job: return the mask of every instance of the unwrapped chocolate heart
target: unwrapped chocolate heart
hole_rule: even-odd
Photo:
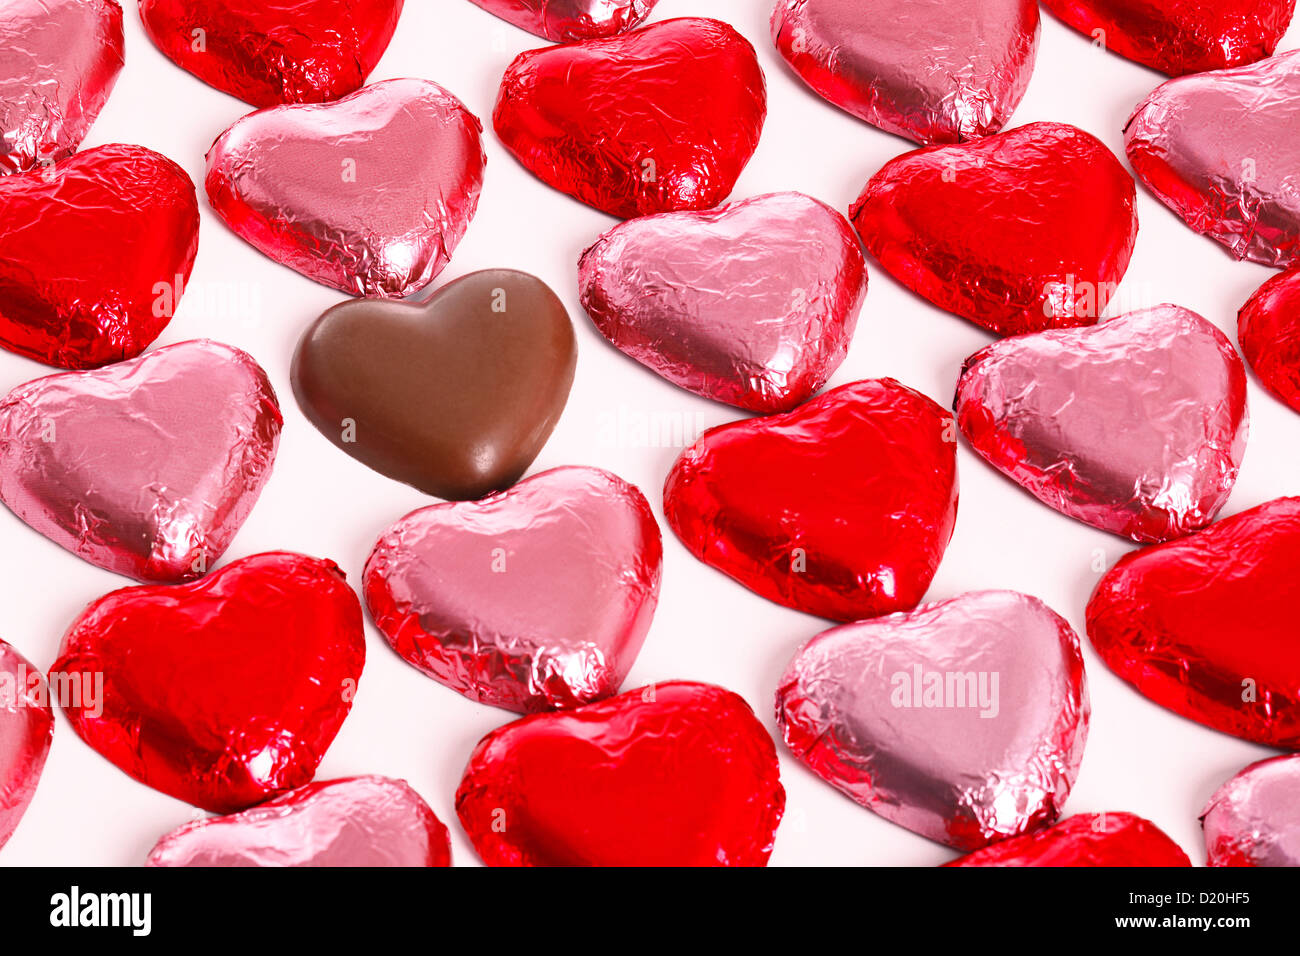
[[[1201,818],[1208,853],[1207,866],[1300,867],[1300,807],[1295,796],[1300,790],[1300,755],[1285,755],[1257,762],[1245,768],[1216,791],[1203,811]]]
[[[5,641],[0,640],[0,849],[9,840],[34,796],[50,747],[54,726],[49,687],[42,672]]]
[[[1300,411],[1300,268],[1271,277],[1253,294],[1238,313],[1238,341],[1245,359],[1268,390],[1295,411]]]
[[[640,24],[649,16],[658,0],[472,0],[475,4],[514,25],[550,40],[564,42],[616,35]]]
[[[950,867],[1189,867],[1191,862],[1181,848],[1156,826],[1143,818],[1127,813],[1077,814],[1049,827],[1045,827],[993,844],[944,865]]]
[[[1035,598],[1005,590],[970,593],[908,612],[832,628],[815,637],[795,654],[781,679],[776,698],[777,719],[789,747],[813,772],[876,814],[929,838],[968,851],[1055,821],[1077,777],[1088,729],[1089,703],[1078,637],[1065,620]]]
[[[320,283],[354,295],[400,297],[423,289],[444,269],[476,211],[485,165],[479,121],[450,93],[428,80],[399,79],[373,84],[335,103],[282,106],[253,113],[236,122],[217,139],[207,154],[206,192],[213,208],[234,232],[271,258]]]

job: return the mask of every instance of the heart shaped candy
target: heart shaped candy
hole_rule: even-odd
[[[1212,728],[1270,746],[1300,748],[1300,644],[1296,642],[1295,608],[1300,600],[1300,584],[1294,571],[1300,563],[1300,498],[1280,498],[1215,523],[1203,531],[1126,555],[1102,578],[1087,607],[1087,631],[1096,651],[1115,673],[1152,701]]]
[[[1036,0],[962,0],[939,4],[928,0],[778,0],[771,19],[771,34],[780,54],[814,91],[839,107],[884,130],[927,144],[955,142],[993,133],[1002,128],[1023,96],[1033,68],[1039,31],[1039,14]]]
[[[360,603],[336,564],[296,554],[274,551],[238,560],[189,585],[131,587],[111,593],[91,604],[67,630],[53,670],[85,685],[102,678],[103,693],[92,708],[85,699],[62,702],[73,728],[87,744],[136,780],[196,806],[223,813],[242,809],[309,782],[350,709],[366,652]]]
[[[954,402],[959,427],[980,456],[1049,506],[1090,525],[1143,542],[1164,541],[1207,526],[1229,498],[1245,451],[1247,432],[1246,372],[1227,337],[1202,317],[1178,306],[1163,305],[1114,318],[1092,328],[1055,330],[1001,340],[969,357],[964,366]]]
[[[320,283],[354,295],[400,297],[423,289],[444,269],[476,211],[485,163],[478,120],[452,94],[428,80],[400,79],[373,84],[335,103],[280,106],[246,115],[218,137],[207,155],[206,190],[212,207],[232,230],[264,254]]]
[[[456,796],[457,813],[477,852],[487,865],[765,866],[786,801],[773,741],[742,698],[707,683],[671,682],[635,690],[569,711],[531,715],[484,736],[472,754]]]
[[[918,295],[1001,336],[1096,323],[1127,268],[1137,233],[1134,181],[1099,140],[1072,126],[1055,123],[1034,123],[969,143],[918,149],[893,159],[871,178],[850,213],[867,248],[890,274]]]
[[[397,25],[405,0],[140,0],[140,14],[147,34],[158,49],[174,63],[210,85],[259,107],[285,103],[309,103],[333,100],[357,90],[382,57]]]
[[[251,510],[271,472],[282,422],[278,403],[266,374],[248,354],[220,343],[202,340],[170,346],[101,370],[53,375],[19,386],[0,401],[0,500],[35,530],[96,565],[144,581],[175,582],[199,576],[217,562]]]
[[[664,486],[664,510],[670,526],[691,553],[762,596],[789,607],[836,620],[854,620],[914,607],[926,591],[952,534],[957,508],[956,435],[953,419],[935,402],[889,378],[856,382],[833,389],[789,413],[731,423],[709,430],[677,459]]]
[[[662,538],[648,503],[638,489],[606,471],[583,467],[565,467],[544,472],[484,501],[433,505],[410,514],[384,532],[366,563],[362,593],[377,626],[403,658],[440,682],[477,701],[524,712],[579,705],[615,693],[629,672],[650,626],[658,596],[662,565]]]
[[[564,42],[616,35],[641,24],[649,15],[659,0],[471,0],[478,6],[516,26],[550,40]]]
[[[752,46],[729,25],[713,19],[681,18],[653,24],[623,35],[525,52],[512,61],[503,78],[493,117],[494,128],[505,146],[541,181],[609,214],[625,218],[664,211],[711,208],[726,198],[756,148],[766,112],[765,80]]]
[[[0,849],[9,840],[34,796],[50,748],[54,725],[49,688],[43,674],[9,644],[0,639]]]
[[[948,867],[1190,867],[1191,863],[1186,854],[1160,829],[1145,819],[1126,813],[1077,814],[1052,826],[1041,828],[988,846],[944,865]]]
[[[0,173],[18,171],[70,155],[76,150],[110,95],[124,63],[123,12],[116,0],[8,0],[0,12]]]
[[[1055,821],[1077,776],[1087,735],[1089,705],[1079,639],[1065,620],[1035,598],[1009,591],[972,592],[906,613],[835,627],[815,637],[795,654],[781,680],[776,698],[777,718],[788,746],[814,773],[878,815],[924,836],[968,851]]]
[[[578,269],[582,304],[601,333],[619,349],[673,383],[703,396],[758,412],[786,411],[802,403],[825,384],[846,356],[867,286],[867,270],[857,237],[841,214],[800,193],[773,193],[702,212],[668,213],[634,219],[616,226],[583,253]]]
[[[49,167],[0,178],[0,347],[61,368],[92,368],[139,355],[167,326],[191,271],[197,250],[199,217],[194,187],[187,174],[172,161],[144,147],[113,144],[85,150]]]
[[[164,836],[150,852],[146,865],[153,867],[441,867],[452,865],[448,832],[424,800],[405,782],[378,776],[362,776],[309,784],[234,815],[192,822]]]
[[[1269,278],[1249,299],[1238,314],[1238,341],[1245,359],[1268,390],[1294,410],[1300,411],[1300,268]]]
[[[1203,811],[1201,818],[1208,853],[1207,866],[1300,867],[1300,808],[1295,797],[1300,790],[1300,755],[1286,755],[1257,762],[1245,768],[1216,791]]]
[[[1225,246],[1236,257],[1279,267],[1300,264],[1300,192],[1295,187],[1295,170],[1300,167],[1300,54],[1299,50],[1268,58],[1256,64],[1170,80],[1156,89],[1133,113],[1125,128],[1125,148],[1135,173],[1157,197],[1192,228]]]

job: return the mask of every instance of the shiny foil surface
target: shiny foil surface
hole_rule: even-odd
[[[952,534],[957,511],[956,430],[951,416],[929,398],[889,378],[856,382],[833,389],[789,413],[740,421],[710,429],[677,459],[664,486],[665,517],[684,546],[697,558],[771,601],[822,617],[846,621],[912,608],[923,598]]]
[[[669,211],[711,208],[726,199],[757,146],[766,113],[765,80],[752,45],[725,22],[703,18],[679,18],[651,24],[620,36],[523,52],[508,66],[501,83],[492,123],[504,146],[532,173],[547,184],[599,210],[623,218]]]
[[[73,154],[109,97],[124,63],[123,10],[115,0],[8,0],[0,10],[0,173],[20,171]]]
[[[1024,95],[1034,64],[1040,24],[1037,0],[840,0],[777,0],[771,19],[771,33],[779,53],[814,91],[839,107],[880,128],[924,144],[959,142],[1001,130]]]
[[[485,165],[480,122],[455,96],[436,84],[423,79],[395,79],[371,85],[335,103],[282,106],[251,113],[222,133],[207,154],[206,192],[213,209],[235,233],[269,257],[325,285],[356,296],[401,297],[423,289],[444,269],[476,211]]]
[[[614,36],[641,24],[650,14],[659,0],[472,0],[475,4],[507,22],[549,40],[564,42]]]
[[[136,356],[156,338],[170,321],[191,271],[197,251],[199,216],[194,186],[183,169],[162,155],[140,146],[113,144],[87,149],[49,167],[0,178],[0,347],[54,366],[73,369],[93,368]]]
[[[1186,853],[1158,827],[1143,818],[1127,813],[1103,813],[1099,814],[1077,814],[1051,826],[1043,827],[984,848],[943,865],[950,867],[1187,867],[1192,865]]]
[[[100,700],[72,699],[61,703],[72,728],[90,747],[138,781],[198,807],[220,813],[241,810],[309,782],[350,709],[366,654],[360,603],[335,563],[286,552],[271,552],[240,559],[191,584],[133,587],[115,591],[92,603],[68,628],[53,670],[90,686],[102,674]]]
[[[448,831],[425,801],[406,782],[379,776],[361,776],[308,784],[234,815],[201,820],[181,827],[163,837],[151,851],[145,865],[152,867],[443,867],[452,865]]]
[[[1295,186],[1295,170],[1300,167],[1300,52],[1283,53],[1251,65],[1170,80],[1156,89],[1132,114],[1125,129],[1126,152],[1136,174],[1156,196],[1194,230],[1224,245],[1234,257],[1279,267],[1300,264],[1300,193]]]
[[[851,209],[852,219],[868,250],[897,281],[936,305],[997,334],[1008,335],[1096,323],[1127,269],[1136,238],[1135,183],[1113,154],[1094,136],[1064,123],[1033,123],[965,144],[923,148],[894,158],[872,177]]]
[[[9,840],[33,798],[50,748],[54,726],[49,689],[43,673],[7,642],[0,640],[0,849]]]
[[[588,467],[562,467],[541,473],[483,501],[437,504],[411,513],[383,532],[366,563],[362,594],[377,626],[400,655],[429,676],[473,700],[524,713],[578,705],[616,693],[633,665],[654,616],[662,572],[662,538],[649,504],[637,488],[608,472]]]
[[[395,30],[405,0],[139,0],[140,13],[147,35],[166,57],[204,82],[260,108],[287,103],[313,103],[337,99],[359,89],[383,55]]]
[[[1259,867],[1300,867],[1300,759],[1300,755],[1285,755],[1257,762],[1245,768],[1217,790],[1203,810],[1201,819],[1207,850],[1207,865],[1222,867],[1242,866]]]
[[[786,668],[776,694],[776,716],[789,749],[818,776],[875,813],[918,834],[963,850],[973,850],[1055,821],[1074,783],[1083,757],[1090,710],[1079,640],[1067,622],[1037,599],[1011,591],[972,592],[908,612],[831,628],[802,646]]]
[[[715,685],[667,681],[568,711],[533,715],[503,726],[484,737],[473,751],[456,796],[457,815],[479,855],[489,866],[765,866],[786,801],[773,740],[742,698]]]
[[[1278,748],[1300,749],[1300,645],[1296,640],[1295,608],[1300,600],[1300,498],[1279,498],[1222,520],[1195,534],[1128,554],[1103,576],[1087,607],[1087,631],[1095,649],[1110,669],[1155,703],[1219,731]]]
[[[265,372],[249,354],[217,342],[198,340],[170,346],[103,369],[50,376],[19,386],[0,401],[0,500],[33,529],[93,564],[142,581],[175,582],[198,577],[215,565],[250,512],[270,474],[283,422],[277,400]]]
[[[599,331],[617,348],[669,381],[702,396],[761,413],[792,410],[821,388],[845,359],[868,283],[866,264],[853,228],[837,211],[803,194],[785,191],[734,202],[709,211],[668,213],[637,218],[614,227],[583,253],[579,265],[580,300]]]
[[[1000,340],[971,356],[964,365],[954,403],[959,427],[977,453],[1050,507],[1090,525],[1142,542],[1164,542],[1210,524],[1229,497],[1245,452],[1248,427],[1245,368],[1228,338],[1200,315],[1172,304],[1112,318],[1094,327],[1054,330]]]
[[[1295,411],[1300,412],[1300,267],[1269,278],[1247,301],[1238,314],[1238,341],[1243,356],[1265,388]]]

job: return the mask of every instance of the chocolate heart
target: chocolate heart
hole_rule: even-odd
[[[124,63],[123,12],[116,0],[8,0],[0,12],[0,173],[20,171],[71,155],[78,147],[110,95]]]
[[[952,534],[957,508],[956,433],[952,418],[935,402],[889,378],[856,382],[833,389],[789,413],[731,423],[711,429],[677,459],[663,489],[665,517],[689,552],[762,596],[789,607],[836,620],[854,620],[914,607],[925,593]]]
[[[1285,34],[1296,0],[1141,0],[1043,0],[1046,7],[1060,19],[1098,44],[1124,57],[1172,75],[1195,73],[1251,63],[1270,55]]]
[[[360,88],[383,55],[395,31],[405,0],[139,0],[144,29],[157,48],[177,65],[212,86],[260,107],[284,103],[309,103],[337,99]]]
[[[207,154],[206,190],[212,207],[233,231],[266,255],[316,281],[353,295],[401,297],[424,288],[444,269],[476,211],[485,163],[479,122],[458,99],[436,84],[420,79],[397,79],[374,84],[335,103],[282,106],[249,114],[220,135]]]
[[[144,581],[175,582],[199,576],[217,562],[254,505],[271,471],[283,419],[267,375],[248,354],[220,343],[202,340],[173,345],[98,371],[57,374],[19,386],[0,401],[0,498],[19,518],[56,543],[99,566]]]
[[[478,6],[516,26],[550,40],[564,42],[616,35],[640,24],[649,16],[658,0],[471,0]]]
[[[725,199],[756,148],[766,112],[765,80],[752,46],[729,25],[713,19],[681,18],[653,24],[623,35],[525,52],[512,61],[503,78],[493,117],[494,128],[503,143],[537,178],[595,208],[622,218],[674,210],[711,208]]]
[[[1093,328],[1055,330],[1002,340],[972,355],[964,365],[954,402],[959,426],[977,453],[1050,507],[1090,525],[1143,542],[1163,541],[1205,527],[1229,499],[1247,443],[1246,372],[1229,339],[1200,315],[1170,304],[1113,318]]]
[[[571,323],[561,301],[542,281],[523,272],[488,270],[467,275],[441,288],[423,305],[374,301],[346,302],[327,311],[304,333],[293,360],[292,385],[305,415],[336,446],[375,470],[440,498],[470,499],[510,486],[522,475],[544,445],[565,405],[576,366],[576,347]]]
[[[237,814],[190,823],[164,836],[149,854],[147,867],[443,867],[452,865],[448,832],[419,794],[403,781],[377,776],[362,776],[309,784]]]
[[[531,715],[484,736],[472,754],[456,796],[457,813],[477,852],[487,865],[726,866],[762,866],[767,862],[785,801],[774,744],[745,701],[729,691],[708,684],[673,681],[636,690],[570,711]]]
[[[1126,151],[1137,177],[1195,231],[1222,243],[1236,258],[1282,267],[1300,263],[1300,196],[1293,179],[1300,162],[1300,50],[1274,56],[1257,64],[1171,80],[1156,89],[1133,113],[1125,128]]]
[[[1037,599],[1010,591],[972,592],[908,612],[832,628],[812,639],[795,654],[782,677],[776,697],[776,715],[787,745],[813,772],[868,809],[916,833],[967,851],[1055,821],[1076,778],[1083,755],[1090,710],[1079,640],[1067,622]]]
[[[915,150],[891,160],[869,181],[850,214],[869,251],[903,285],[935,304],[1001,336],[1095,323],[1126,271],[1136,238],[1135,186],[1131,177],[1098,139],[1072,126],[1055,123],[1034,123],[969,143]]]
[[[1300,596],[1295,568],[1300,564],[1300,498],[1280,498],[1220,521],[1200,533],[1125,555],[1101,580],[1087,607],[1087,631],[1096,651],[1115,673],[1152,701],[1212,728],[1274,747],[1300,748],[1300,648],[1297,644],[1294,611]]]
[[[49,686],[41,672],[8,643],[0,640],[0,849],[9,840],[34,796],[51,744],[54,722],[50,701]]]
[[[619,349],[673,383],[706,397],[763,413],[793,409],[821,388],[845,358],[867,287],[867,268],[855,233],[841,214],[800,193],[773,193],[702,212],[668,213],[634,219],[616,226],[583,253],[579,266],[580,300],[600,332]]]
[[[1052,826],[1038,829],[997,843],[945,864],[949,867],[1190,867],[1191,863],[1186,854],[1160,829],[1145,819],[1126,813],[1077,814]]]
[[[1286,755],[1257,762],[1247,767],[1222,786],[1211,798],[1201,816],[1208,854],[1207,866],[1300,867],[1300,810],[1295,797],[1300,790],[1300,755]]]
[[[197,250],[199,218],[195,189],[187,174],[172,161],[144,147],[113,144],[85,150],[49,167],[0,178],[0,347],[63,368],[92,368],[139,355],[168,324],[191,271]]]
[[[779,52],[797,73],[819,95],[852,114],[884,130],[927,144],[956,142],[998,132],[1023,98],[1034,64],[1039,30],[1039,14],[1036,0],[961,0],[942,4],[942,11],[930,0],[778,0],[771,19],[771,34]]]
[[[617,693],[640,650],[657,604],[662,567],[662,539],[649,505],[638,489],[606,471],[583,467],[565,467],[544,472],[484,501],[432,505],[409,514],[384,532],[371,553],[364,572],[363,595],[377,626],[402,657],[436,680],[474,700],[525,713],[572,706]]]
[[[69,628],[52,671],[85,685],[102,678],[103,693],[93,706],[83,699],[60,702],[73,728],[89,746],[138,781],[199,807],[222,813],[242,809],[309,782],[350,709],[366,653],[360,604],[336,564],[296,554],[272,551],[235,561],[194,584],[132,587],[110,593],[90,605]]]
[[[1271,277],[1249,299],[1238,314],[1238,341],[1245,359],[1268,390],[1295,411],[1300,411],[1300,268]]]

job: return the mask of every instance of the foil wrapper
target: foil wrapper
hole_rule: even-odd
[[[220,343],[202,340],[170,346],[101,370],[53,375],[17,387],[0,401],[0,500],[28,525],[61,546],[96,565],[144,581],[173,582],[196,578],[215,565],[249,514],[271,472],[283,419],[267,375],[248,354]]]
[[[852,208],[851,217],[869,252],[903,285],[934,304],[1001,336],[1096,323],[1128,267],[1138,228],[1133,180],[1110,151],[1092,135],[1067,124],[1033,123],[968,143],[924,148],[895,157],[873,176]]]
[[[640,25],[651,13],[658,0],[472,0],[477,6],[514,25],[551,41],[566,42],[613,36]]]
[[[1247,767],[1219,788],[1207,803],[1201,817],[1207,850],[1207,866],[1300,867],[1300,803],[1296,800],[1300,789],[1300,755],[1285,755],[1257,762]]]
[[[220,814],[241,810],[308,783],[350,710],[366,654],[360,602],[334,563],[287,552],[269,552],[234,561],[193,584],[127,587],[95,600],[69,627],[52,670],[83,691],[59,702],[74,730],[90,747],[133,778],[170,796]]]
[[[706,18],[681,18],[654,23],[623,35],[524,52],[510,64],[502,80],[493,116],[494,127],[503,144],[527,169],[545,183],[597,209],[622,218],[678,210],[711,208],[726,199],[756,148],[766,114],[766,83],[752,45],[728,24]]]
[[[1134,111],[1125,128],[1125,148],[1135,173],[1157,197],[1195,231],[1219,242],[1235,257],[1278,267],[1300,264],[1300,193],[1295,186],[1295,171],[1300,165],[1300,54],[1299,50],[1273,56],[1256,64],[1175,79],[1160,86]]]
[[[1222,520],[1195,534],[1126,555],[1102,578],[1087,607],[1087,630],[1093,646],[1109,668],[1150,700],[1213,729],[1274,747],[1300,749],[1300,646],[1296,641],[1295,611],[1300,594],[1295,568],[1300,565],[1300,498],[1280,498]]]
[[[829,629],[802,646],[786,668],[776,695],[777,719],[789,749],[817,775],[874,813],[923,836],[968,852],[1055,821],[1075,781],[1083,755],[1090,710],[1079,640],[1067,622],[1037,599],[1007,590],[970,593],[911,611]]]
[[[455,798],[461,824],[483,861],[492,866],[761,866],[767,863],[785,802],[774,743],[748,705],[737,695],[710,684],[670,682],[649,686],[569,711],[530,715],[484,736],[473,752]]]
[[[649,504],[638,489],[609,472],[587,467],[564,467],[542,473],[483,501],[440,504],[415,511],[385,531],[370,554],[363,577],[363,595],[376,625],[399,655],[429,676],[473,700],[525,713],[583,704],[616,693],[634,662],[653,619],[662,573],[662,539]]]
[[[77,149],[109,97],[124,63],[123,11],[115,0],[7,0],[0,12],[0,173],[20,171],[67,157]]]
[[[309,784],[237,814],[190,823],[164,836],[150,852],[146,865],[152,867],[443,867],[452,865],[448,831],[425,801],[406,782],[379,776],[361,776]]]
[[[48,685],[43,674],[11,645],[0,639],[0,849],[4,846],[14,832],[35,794],[52,740],[54,721]]]
[[[843,215],[800,193],[773,193],[702,212],[668,213],[637,218],[614,227],[583,253],[578,267],[581,302],[599,331],[617,348],[669,381],[702,396],[761,413],[791,410],[819,391],[845,358],[867,288],[867,268],[855,233]]]
[[[1140,817],[1126,813],[1077,814],[1051,826],[1041,828],[994,844],[945,864],[949,867],[1189,867],[1191,863],[1185,852],[1154,824]]]
[[[958,142],[1000,131],[1024,95],[1035,61],[1040,21],[1036,0],[778,0],[771,19],[771,33],[779,53],[818,95],[877,127],[924,144]]]
[[[425,288],[445,267],[476,211],[485,165],[480,122],[457,98],[433,82],[419,79],[396,79],[375,84],[334,103],[281,106],[253,113],[236,122],[217,139],[207,154],[206,192],[213,209],[234,232],[269,257],[324,285],[358,296],[403,297]]]
[[[1300,412],[1300,268],[1270,278],[1252,295],[1238,314],[1238,340],[1242,354],[1261,382],[1272,394],[1294,410]]]
[[[199,215],[194,186],[185,171],[166,157],[140,146],[112,144],[85,150],[49,167],[0,178],[0,347],[51,365],[75,369],[93,368],[139,355],[167,326],[183,293],[197,253]]]
[[[1172,304],[1116,317],[1092,328],[1056,330],[1004,339],[972,355],[964,365],[954,401],[958,425],[978,454],[1050,507],[1089,525],[1143,542],[1166,541],[1210,524],[1229,497],[1245,452],[1248,428],[1245,367],[1227,337],[1200,315]]]
[[[677,459],[664,486],[664,514],[674,532],[693,555],[767,599],[814,615],[848,621],[915,607],[927,589],[951,537],[956,517],[958,492],[955,429],[951,416],[927,397],[891,379],[859,381],[829,391],[789,413],[735,422],[710,429]]]

